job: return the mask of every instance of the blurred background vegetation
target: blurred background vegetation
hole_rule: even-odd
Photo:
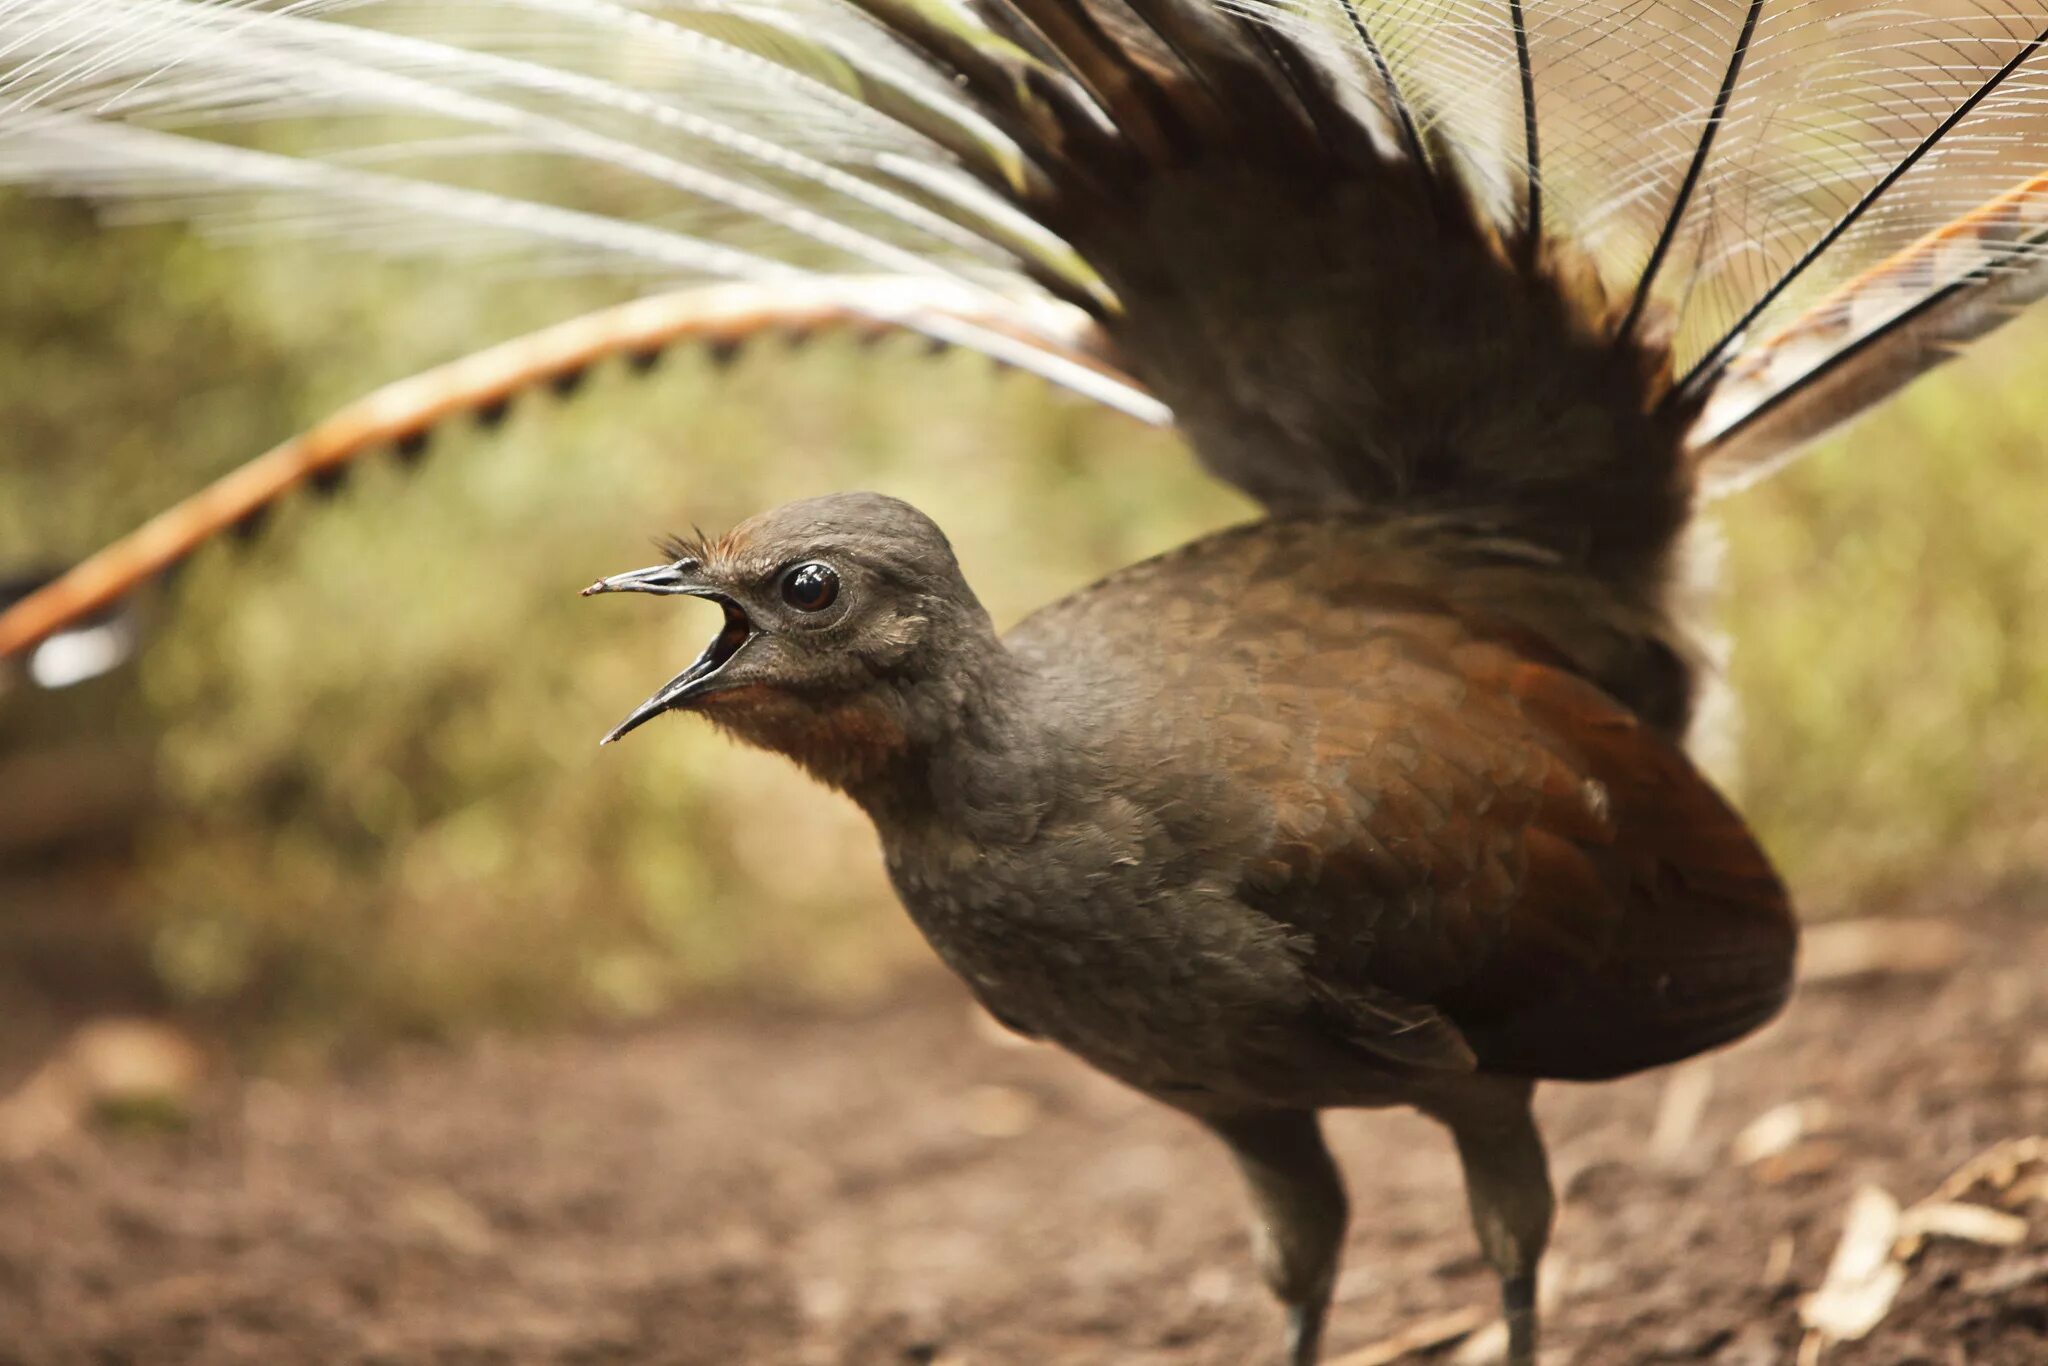
[[[833,342],[757,346],[726,372],[681,351],[650,376],[604,373],[568,404],[528,400],[500,432],[444,434],[419,470],[373,461],[328,505],[297,501],[251,546],[205,551],[146,605],[148,646],[136,666],[60,694],[18,685],[0,696],[0,1011],[156,1007],[232,1027],[268,1059],[313,1059],[396,1037],[651,1014],[711,996],[841,1000],[877,994],[928,960],[888,895],[865,821],[787,766],[676,720],[600,754],[596,737],[693,655],[714,628],[712,609],[574,596],[590,578],[651,561],[650,538],[695,523],[714,530],[788,498],[863,485],[913,499],[946,527],[1000,624],[1116,565],[1248,515],[1248,505],[1200,477],[1177,442],[962,357]],[[2040,866],[2048,843],[2048,642],[2032,618],[2048,591],[2048,482],[2038,472],[2048,415],[2048,319],[2018,325],[1774,480],[1718,509],[1729,539],[1724,616],[1744,722],[1730,780],[1812,915],[1873,909],[1901,896],[1976,895]],[[215,249],[172,227],[103,230],[75,204],[0,198],[0,574],[60,566],[372,385],[611,298],[602,285],[367,264],[307,248]]]

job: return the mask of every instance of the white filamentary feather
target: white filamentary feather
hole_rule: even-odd
[[[53,112],[20,124],[0,146],[0,177],[44,184],[106,200],[163,200],[184,215],[206,221],[208,200],[218,196],[253,195],[239,212],[308,235],[316,233],[376,249],[473,251],[538,243],[558,250],[584,267],[695,278],[766,278],[799,273],[796,267],[754,253],[661,228],[451,186],[360,171],[319,161],[223,145]]]
[[[923,206],[784,144],[580,73],[282,11],[255,16],[246,10],[151,0],[62,0],[11,7],[7,26],[55,49],[44,63],[24,63],[13,82],[16,126],[37,137],[32,110],[91,116],[97,122],[167,120],[185,124],[392,113],[441,119],[498,133],[509,151],[579,158],[674,190],[695,202],[770,226],[869,270],[950,276],[949,254],[996,260],[1004,253]],[[722,158],[754,164],[889,220],[911,244],[889,242],[718,165]],[[110,128],[103,156],[81,155],[74,169],[45,163],[39,176],[91,177],[98,192],[121,190],[112,169],[132,146]],[[364,177],[336,176],[317,182],[325,194],[391,192],[385,207],[416,212],[435,198]],[[611,135],[544,107],[551,104],[625,118],[641,140]],[[247,158],[223,175],[221,188],[247,188],[259,163]],[[660,150],[660,142],[687,139],[710,153],[692,158]],[[91,40],[92,60],[65,50],[74,23]],[[759,263],[713,254],[725,274],[757,268]],[[82,149],[86,125],[73,121],[66,139]],[[536,218],[508,200],[514,222]],[[649,259],[673,266],[677,253],[665,250]],[[188,156],[187,169],[214,163]]]
[[[1982,204],[2044,165],[2024,151],[2048,141],[2048,61],[2032,61],[2048,31],[2048,4],[1852,4],[1839,0],[1572,0],[1523,6],[1533,89],[1542,213],[1547,230],[1593,250],[1612,289],[1624,295],[1639,282],[1661,237],[1670,239],[1651,288],[1680,307],[1678,358],[1682,368],[1724,361],[1732,333],[1763,337],[1864,268]],[[1334,3],[1364,20],[1415,118],[1445,156],[1509,206],[1525,199],[1528,150],[1508,6],[1490,1]],[[1234,0],[1238,5],[1319,37],[1332,62],[1370,83],[1371,64],[1347,57],[1357,33],[1327,20],[1320,0]],[[1857,201],[1978,94],[1965,120],[1948,130],[1872,213]],[[1830,260],[1786,278],[1810,245],[1839,231]],[[1703,141],[1708,153],[1688,180]],[[1731,88],[1714,118],[1723,82]]]
[[[811,156],[786,140],[778,142],[639,90],[545,64],[367,28],[284,19],[268,35],[281,44],[268,54],[277,69],[276,90],[255,113],[289,117],[331,112],[335,103],[352,97],[414,113],[437,113],[530,137],[535,146],[615,164],[684,190],[778,222],[795,207],[781,200],[760,200],[753,188],[673,158],[650,159],[648,148],[616,138],[604,139],[559,119],[549,119],[491,97],[551,99],[621,116],[628,126],[682,137],[708,150],[779,171],[822,192],[838,194],[926,233],[946,245],[985,254],[987,243],[920,205]],[[207,97],[206,49],[193,60],[178,60],[180,80],[157,78],[122,92],[97,112],[129,117],[174,111],[188,81]],[[916,274],[936,270],[939,263],[881,244],[828,235],[824,240],[853,252],[887,252],[888,263]],[[246,80],[263,54],[244,43],[236,44],[237,70]],[[806,214],[799,233],[831,232]],[[153,8],[184,10],[190,6],[159,4]]]

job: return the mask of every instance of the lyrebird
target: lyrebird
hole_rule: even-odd
[[[1606,1077],[1690,1055],[1768,1019],[1787,991],[1796,932],[1781,887],[1742,824],[1683,757],[1699,663],[1679,607],[1688,520],[1703,493],[1770,468],[2048,289],[2048,188],[2040,118],[2048,6],[1366,0],[502,0],[486,5],[0,0],[0,178],[107,198],[165,194],[225,213],[291,202],[293,225],[395,250],[517,245],[554,260],[737,282],[646,300],[501,347],[352,406],[0,615],[1,654],[102,606],[296,484],[540,383],[566,384],[602,355],[834,325],[922,331],[1183,430],[1203,461],[1273,515],[1114,576],[997,639],[935,526],[902,504],[861,494],[794,505],[594,588],[712,597],[726,612],[718,639],[620,728],[687,708],[796,759],[874,816],[902,897],[942,955],[996,1014],[1198,1117],[1231,1145],[1252,1190],[1262,1271],[1289,1311],[1292,1360],[1315,1357],[1346,1223],[1342,1187],[1316,1126],[1323,1106],[1415,1103],[1456,1135],[1482,1247],[1501,1277],[1515,1363],[1535,1360],[1535,1279],[1552,1205],[1528,1098],[1537,1079]],[[286,155],[218,136],[232,125],[367,113],[425,116],[442,132]],[[526,196],[534,157],[640,188],[644,221]]]

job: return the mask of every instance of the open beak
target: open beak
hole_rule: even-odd
[[[696,661],[657,691],[600,741],[601,745],[612,743],[665,711],[680,707],[711,689],[718,674],[751,638],[751,625],[739,605],[724,594],[695,580],[680,562],[633,571],[600,580],[581,590],[584,597],[610,592],[634,592],[701,597],[717,602],[725,613],[725,625]]]

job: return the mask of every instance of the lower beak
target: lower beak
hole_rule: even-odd
[[[608,745],[664,712],[683,706],[711,689],[712,682],[751,636],[751,625],[737,604],[717,591],[693,580],[686,571],[675,565],[662,565],[601,579],[582,590],[582,596],[621,591],[702,597],[717,601],[725,612],[725,625],[694,663],[652,695],[599,742]]]
[[[715,658],[716,641],[690,667],[670,681],[638,707],[600,741],[601,745],[610,744],[667,710],[686,704],[724,664],[724,658]]]

